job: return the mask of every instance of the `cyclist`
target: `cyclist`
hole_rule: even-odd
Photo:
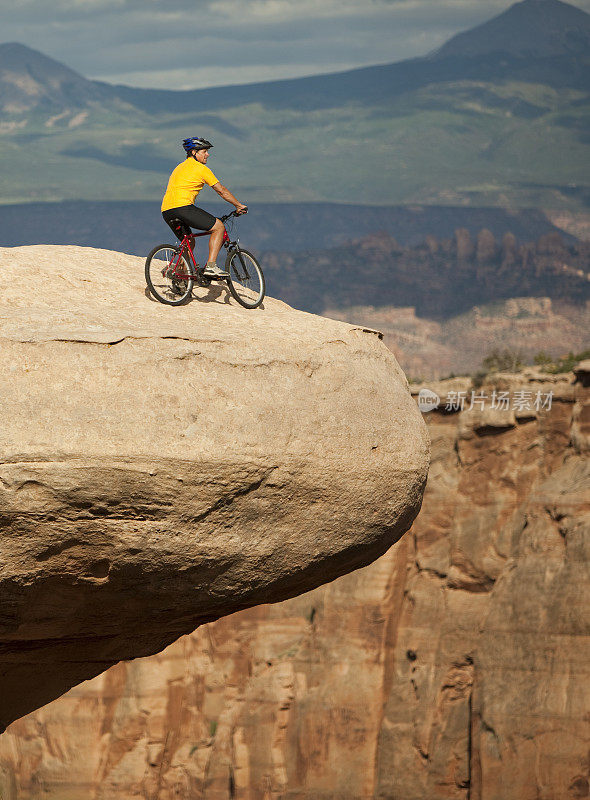
[[[183,140],[182,145],[186,153],[186,160],[178,165],[171,173],[161,207],[162,217],[181,241],[184,235],[172,221],[177,220],[199,230],[211,231],[208,260],[203,274],[209,277],[218,278],[227,277],[228,273],[219,268],[216,262],[223,240],[224,226],[222,222],[208,212],[194,205],[194,200],[205,184],[209,185],[225,200],[234,205],[239,215],[247,212],[247,206],[241,203],[225,186],[221,184],[206,163],[209,156],[209,150],[213,145],[202,137],[190,137]]]

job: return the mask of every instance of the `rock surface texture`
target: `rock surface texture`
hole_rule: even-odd
[[[590,363],[580,365],[575,376],[501,375],[475,391],[477,396],[508,391],[514,408],[502,410],[472,408],[458,413],[431,412],[425,415],[433,443],[433,459],[421,513],[409,533],[374,564],[284,603],[255,607],[204,626],[152,658],[122,663],[12,726],[0,739],[0,786],[5,800],[80,800],[204,798],[211,800],[295,799],[468,800],[570,800],[589,796],[590,702]],[[470,388],[463,379],[432,385],[445,404]],[[551,407],[535,409],[536,392],[547,407],[548,392],[553,392]]]
[[[0,432],[0,727],[122,660],[152,654],[204,623],[243,608],[294,596],[369,563],[385,552],[410,526],[420,507],[428,464],[429,440],[401,369],[375,332],[299,312],[271,298],[254,313],[236,306],[223,285],[201,291],[189,305],[172,309],[146,297],[141,258],[84,248],[35,246],[0,250],[0,350],[2,426]]]

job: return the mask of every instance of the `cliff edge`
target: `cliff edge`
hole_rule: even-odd
[[[377,559],[409,528],[420,507],[429,460],[428,434],[398,364],[375,332],[299,312],[269,297],[257,312],[238,308],[223,286],[201,291],[187,307],[169,308],[152,301],[145,293],[142,258],[80,247],[34,246],[0,250],[0,361],[3,377],[0,476],[1,535],[0,540],[0,728],[121,660],[152,654],[203,623],[244,608],[300,594]]]

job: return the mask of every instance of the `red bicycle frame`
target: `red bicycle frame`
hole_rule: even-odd
[[[186,249],[189,253],[193,263],[195,271],[199,268],[193,252],[195,238],[211,235],[209,230],[197,233],[191,232],[191,234],[186,234],[181,242],[178,254],[175,260],[173,258],[166,269],[173,268],[174,274],[178,279],[188,279],[196,277],[182,273],[177,270]],[[224,231],[222,245],[229,244],[230,240],[226,229]]]

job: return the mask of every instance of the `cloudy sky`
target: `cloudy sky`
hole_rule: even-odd
[[[137,86],[157,88],[191,88],[301,76],[393,61],[429,52],[457,32],[479,24],[511,6],[510,0],[0,0],[3,41],[18,41],[52,56],[89,78]],[[590,0],[574,0],[574,4],[590,13]]]

